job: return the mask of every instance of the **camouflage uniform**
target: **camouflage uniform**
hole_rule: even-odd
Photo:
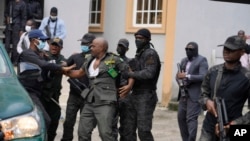
[[[112,128],[112,123],[113,123],[117,108],[116,103],[117,105],[117,94],[116,81],[117,77],[115,73],[126,71],[128,71],[128,65],[122,61],[119,57],[111,53],[107,53],[101,61],[99,65],[99,74],[95,77],[89,77],[88,69],[90,64],[94,59],[92,56],[89,57],[82,67],[85,71],[86,74],[89,78],[89,88],[84,90],[82,93],[82,95],[85,100],[85,104],[82,112],[80,118],[79,127],[78,129],[79,141],[89,141],[91,137],[91,133],[94,128],[98,125],[99,132],[100,136],[103,141],[114,141],[115,139]],[[115,69],[115,72],[112,70]]]

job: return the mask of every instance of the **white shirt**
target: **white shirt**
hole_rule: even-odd
[[[241,64],[241,65],[249,70],[250,70],[250,68],[249,55],[245,53],[241,56],[240,60]]]
[[[66,28],[63,20],[59,19],[58,17],[56,22],[54,22],[50,21],[49,24],[49,29],[51,34],[51,38],[53,38],[57,37],[61,39],[65,39],[66,35]],[[40,26],[39,29],[40,31],[41,29],[46,36],[46,32],[45,28],[48,24],[48,20],[50,20],[50,17],[45,17],[42,21]],[[54,33],[55,27],[56,25],[56,29],[55,36],[53,35]]]
[[[190,79],[190,74],[188,74],[189,69],[191,65],[192,61],[188,61],[187,63],[185,73],[186,71],[186,77]]]
[[[20,55],[21,54],[23,50],[28,49],[30,45],[30,42],[28,36],[28,32],[24,32],[21,36],[17,45],[17,51]]]
[[[99,73],[99,68],[98,66],[95,70],[94,67],[94,63],[96,60],[95,58],[91,63],[88,69],[90,77],[94,77],[98,75]]]

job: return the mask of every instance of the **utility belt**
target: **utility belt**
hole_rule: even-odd
[[[135,82],[133,89],[140,90],[146,90],[144,89],[149,90],[156,90],[156,84],[152,83],[153,82],[149,83],[151,82],[144,83],[146,82],[138,81],[140,82]]]
[[[148,93],[153,93],[151,94],[155,93],[155,90],[149,89],[133,89],[132,92],[132,94],[137,95]]]

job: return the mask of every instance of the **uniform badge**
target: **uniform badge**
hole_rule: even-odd
[[[146,60],[146,64],[149,65],[154,64],[154,61],[153,56],[149,56],[151,57]]]

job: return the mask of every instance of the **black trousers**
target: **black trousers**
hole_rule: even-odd
[[[178,122],[180,131],[182,138],[183,141],[195,141],[196,139],[197,132],[198,126],[198,117],[201,111],[201,106],[199,102],[197,101],[193,101],[188,97],[181,97],[179,102],[178,113]]]
[[[41,98],[42,100],[42,102],[51,120],[49,127],[47,131],[48,137],[48,141],[54,141],[55,138],[57,134],[56,131],[58,127],[61,114],[61,109],[59,105],[58,106],[59,102],[59,96],[58,98],[54,98],[55,101],[51,100],[46,100],[48,99]]]
[[[153,114],[155,110],[156,104],[158,100],[156,92],[148,90],[149,91],[133,91],[131,95],[128,96],[127,111],[126,115],[120,123],[122,124],[120,130],[120,134],[121,136],[120,141],[135,141],[137,140],[136,129],[138,129],[138,135],[140,140],[143,141],[154,141],[154,139],[151,131],[152,127]]]
[[[20,38],[19,35],[21,29],[19,24],[12,24],[11,26],[11,30],[7,30],[6,28],[5,33],[5,48],[7,52],[10,56],[10,58],[12,62],[12,63],[16,63],[17,61],[18,56],[17,49],[17,45]],[[12,44],[12,49],[10,45]]]
[[[66,114],[65,120],[63,126],[63,135],[61,141],[71,141],[73,140],[74,124],[75,126],[78,111],[80,111],[81,112],[84,106],[84,100],[81,96],[76,94],[70,93],[67,101]]]

